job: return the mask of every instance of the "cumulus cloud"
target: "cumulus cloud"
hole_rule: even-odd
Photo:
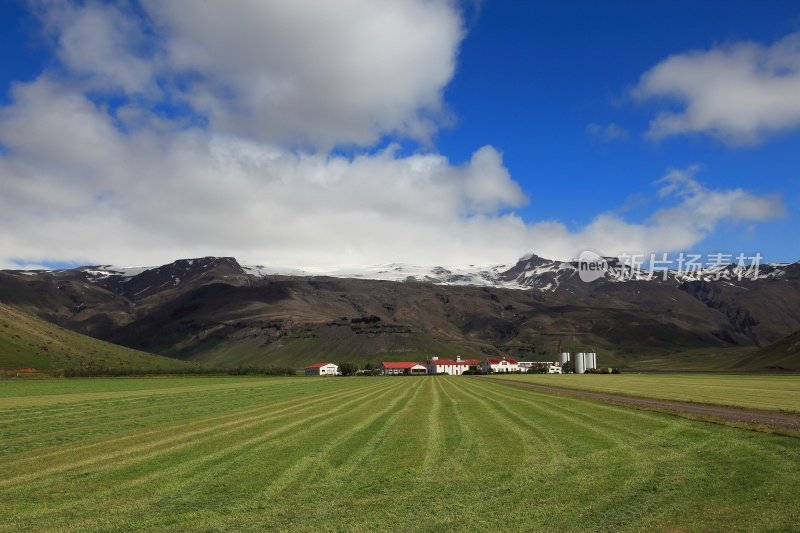
[[[465,164],[453,164],[441,155],[428,153],[399,157],[394,146],[378,152],[348,158],[312,152],[295,152],[276,145],[195,129],[166,132],[143,130],[125,134],[113,128],[113,118],[86,98],[44,77],[14,90],[15,103],[0,112],[0,140],[10,151],[0,159],[0,216],[5,232],[3,250],[13,250],[14,257],[79,260],[107,258],[124,262],[160,261],[168,257],[226,252],[255,260],[282,264],[373,261],[408,256],[431,261],[443,251],[465,261],[469,255],[487,258],[500,247],[493,230],[503,218],[495,215],[498,210],[518,207],[528,200],[503,165],[501,154],[491,146],[479,148]]]
[[[140,11],[97,3],[74,4],[63,0],[40,0],[35,3],[46,28],[56,44],[56,51],[64,66],[96,90],[104,90],[167,103],[181,102],[208,120],[216,131],[259,138],[265,141],[326,148],[338,145],[370,145],[389,132],[427,142],[447,116],[441,93],[454,74],[457,49],[463,37],[462,17],[451,1],[408,0],[319,2],[312,0],[237,0],[199,3],[193,0],[158,1],[144,0]]]
[[[659,195],[664,206],[658,209],[644,222],[629,222],[613,212],[602,213],[581,229],[571,231],[562,224],[555,222],[532,224],[529,228],[532,238],[547,240],[547,244],[541,246],[545,256],[565,259],[577,256],[576,250],[593,249],[611,257],[623,253],[652,253],[690,250],[724,223],[759,222],[785,216],[785,207],[779,194],[761,195],[738,188],[717,190],[708,188],[694,178],[700,167],[695,165],[684,169],[672,169],[655,183],[660,186]]]
[[[152,99],[161,96],[157,84],[157,75],[164,65],[158,54],[157,42],[151,42],[144,30],[141,18],[131,11],[123,11],[120,7],[96,3],[88,3],[79,6],[62,0],[36,0],[29,3],[38,15],[46,35],[53,40],[56,54],[64,67],[91,89],[121,91],[130,95],[149,95]]]
[[[633,91],[634,97],[640,100],[663,99],[676,101],[683,106],[679,111],[661,111],[651,122],[647,135],[654,139],[689,133],[704,133],[718,138],[732,146],[756,144],[769,134],[796,128],[800,123],[800,33],[792,33],[768,47],[754,42],[735,43],[702,51],[693,51],[669,57],[645,73]]]
[[[330,7],[327,3],[279,2],[196,3],[144,1],[135,11],[104,3],[36,2],[60,63],[31,82],[13,85],[10,103],[0,110],[0,268],[49,262],[159,264],[183,257],[230,254],[243,261],[283,266],[315,267],[396,262],[449,265],[511,262],[530,251],[556,259],[571,259],[588,246],[612,255],[623,251],[667,251],[695,245],[725,220],[760,221],[780,213],[780,199],[740,190],[709,190],[694,179],[696,168],[672,172],[660,182],[662,208],[646,221],[629,221],[614,213],[601,213],[583,227],[569,228],[559,221],[528,222],[514,211],[530,201],[503,163],[502,151],[489,145],[477,148],[466,162],[455,162],[429,148],[410,154],[392,144],[377,150],[375,140],[406,135],[424,139],[436,129],[444,109],[440,94],[452,75],[462,33],[460,16],[451,2],[423,0],[377,2],[352,0]],[[368,148],[345,157],[330,147],[354,144]],[[598,125],[601,134],[618,138],[623,130]]]
[[[180,257],[227,254],[246,261],[287,266],[327,266],[405,261],[423,264],[474,264],[512,261],[524,251],[534,251],[547,257],[569,259],[588,246],[611,253],[634,250],[648,251],[671,250],[694,245],[724,220],[766,220],[781,210],[780,199],[739,190],[709,190],[694,179],[695,168],[670,173],[659,181],[664,199],[675,203],[658,211],[647,221],[635,224],[610,213],[602,213],[584,227],[572,231],[558,221],[527,223],[515,214],[502,212],[524,205],[528,199],[503,164],[501,152],[490,146],[479,148],[465,164],[455,164],[435,152],[401,156],[394,147],[353,157],[287,150],[281,146],[198,129],[117,131],[110,115],[86,98],[46,78],[15,88],[15,102],[0,113],[0,140],[10,151],[0,158],[0,243],[6,266],[14,258],[31,262],[60,261],[156,264]]]

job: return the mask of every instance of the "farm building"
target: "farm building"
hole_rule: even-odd
[[[384,375],[419,375],[428,373],[426,366],[416,362],[381,362],[381,370]]]
[[[481,370],[485,373],[500,373],[517,372],[521,370],[518,363],[515,359],[503,357],[504,358],[486,358],[481,364]]]
[[[534,368],[540,365],[545,365],[547,368],[547,373],[552,374],[561,374],[562,372],[561,365],[557,362],[547,362],[525,361],[518,361],[519,370],[522,372],[530,372]]]
[[[589,369],[597,368],[597,359],[595,351],[589,352],[559,352],[558,359],[559,363],[563,366],[565,362],[571,362],[572,364],[574,373],[579,374],[583,373]]]
[[[445,373],[451,375],[460,375],[469,370],[473,370],[477,369],[479,365],[479,361],[470,359],[462,360],[460,356],[457,356],[456,360],[444,360],[434,356],[427,361],[428,373],[433,374]]]
[[[305,368],[305,376],[333,376],[337,375],[338,371],[338,365],[331,363],[323,362],[315,363],[306,367]]]

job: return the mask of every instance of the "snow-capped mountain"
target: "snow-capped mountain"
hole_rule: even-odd
[[[241,265],[233,258],[209,257],[179,260],[159,267],[120,267],[108,265],[82,267],[58,273],[77,272],[90,282],[107,285],[112,281],[124,286],[124,293],[131,295],[145,295],[178,285],[182,282],[209,276],[220,278],[242,277],[265,278],[273,276],[312,277],[326,277],[403,282],[420,282],[438,285],[475,286],[515,289],[531,289],[546,292],[552,292],[586,282],[581,280],[578,261],[561,261],[545,259],[533,254],[526,254],[514,265],[421,266],[403,263],[394,263],[372,266],[345,266],[333,268],[305,268],[256,265]],[[800,262],[767,264],[742,266],[734,263],[678,270],[664,269],[634,268],[616,258],[604,258],[605,263],[600,279],[607,282],[648,281],[678,285],[687,282],[698,281],[735,283],[756,279],[800,278]]]
[[[433,267],[398,264],[321,270],[240,264],[232,257],[189,258],[154,268],[137,267],[89,266],[64,270],[0,271],[0,301],[70,329],[128,347],[185,358],[212,358],[239,363],[274,364],[274,357],[353,357],[368,354],[435,352],[444,349],[464,354],[506,353],[521,357],[537,357],[553,349],[557,339],[571,339],[618,354],[617,363],[693,349],[723,350],[765,346],[800,330],[800,263],[760,265],[758,275],[734,264],[705,267],[691,272],[635,270],[618,259],[601,259],[598,280],[584,282],[586,269],[576,261],[549,260],[529,254],[512,265]],[[795,362],[771,359],[758,367],[795,368]]]

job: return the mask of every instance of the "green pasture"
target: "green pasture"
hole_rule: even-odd
[[[505,386],[487,379],[433,376],[385,378],[168,378],[0,382],[0,531],[410,531],[500,531],[504,530],[597,531],[789,531],[800,522],[800,439],[746,430]]]
[[[572,374],[560,375],[538,374],[497,374],[489,377],[515,380],[561,387],[652,398],[741,407],[753,409],[800,412],[800,375],[740,374],[655,374]]]

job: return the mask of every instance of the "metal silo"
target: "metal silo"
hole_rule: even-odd
[[[557,362],[558,360],[559,365],[563,367],[565,363],[570,361],[571,360],[569,352],[560,352],[557,357]]]
[[[597,368],[596,354],[595,352],[591,352],[590,354],[591,358],[591,368]]]
[[[576,374],[580,374],[584,373],[586,368],[585,359],[586,353],[580,352],[575,354],[573,365],[574,371]]]

